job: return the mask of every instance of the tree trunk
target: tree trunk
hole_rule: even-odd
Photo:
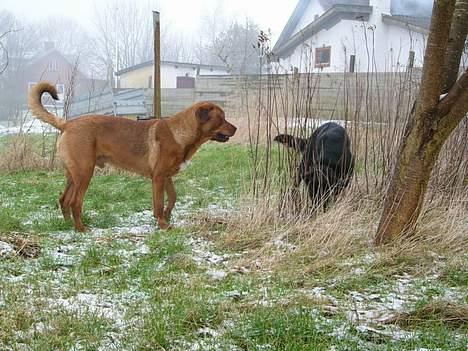
[[[396,164],[392,180],[385,199],[383,212],[379,225],[375,241],[377,245],[385,244],[400,236],[413,233],[420,213],[432,169],[445,141],[461,120],[465,116],[468,109],[468,72],[464,73],[462,77],[457,81],[461,52],[464,48],[458,43],[466,38],[466,21],[468,17],[467,0],[459,0],[457,4],[457,15],[454,16],[455,0],[437,0],[434,5],[423,70],[419,95],[401,143],[399,157]],[[439,101],[439,95],[443,88],[449,92],[445,98]],[[453,64],[453,55],[459,59]],[[449,44],[449,34],[454,40]]]

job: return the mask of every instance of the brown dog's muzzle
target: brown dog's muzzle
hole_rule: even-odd
[[[226,121],[223,125],[222,127],[215,135],[211,140],[217,141],[220,142],[227,142],[231,136],[232,137],[234,135],[237,129],[235,126],[230,123]]]

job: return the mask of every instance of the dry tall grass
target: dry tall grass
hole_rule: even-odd
[[[240,85],[242,125],[247,127],[238,138],[247,142],[250,147],[252,177],[250,191],[241,202],[240,211],[229,219],[226,233],[219,238],[219,245],[237,250],[250,250],[246,264],[260,264],[264,267],[288,267],[300,265],[304,271],[327,265],[337,259],[375,252],[372,243],[381,213],[381,207],[395,163],[399,148],[418,88],[418,72],[409,70],[405,72],[381,73],[343,74],[336,91],[335,100],[330,95],[330,87],[320,85],[329,80],[326,74],[312,72],[300,75],[281,76],[271,75],[250,86]],[[445,144],[434,170],[416,235],[411,238],[404,238],[379,252],[382,262],[393,256],[424,256],[433,251],[455,255],[463,254],[468,248],[468,224],[466,217],[468,206],[468,116]],[[298,154],[271,142],[276,134],[285,132],[301,137],[309,136],[320,123],[316,116],[329,120],[339,119],[351,135],[353,152],[356,157],[355,175],[351,186],[327,212],[310,210],[306,195],[302,194],[299,201],[290,198],[292,179],[298,160]]]
[[[50,170],[59,166],[51,156],[50,149],[54,147],[51,145],[55,142],[55,138],[52,136],[43,136],[41,140],[36,140],[27,133],[21,133],[16,135],[12,135],[4,139],[4,145],[0,147],[0,171],[7,172],[34,170]]]

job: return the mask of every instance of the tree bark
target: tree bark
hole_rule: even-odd
[[[458,77],[459,71],[459,65],[468,33],[468,0],[460,0],[456,2],[449,38],[443,69],[446,74],[445,75],[442,84],[442,93],[447,93],[452,86],[454,85]]]
[[[401,140],[399,158],[396,163],[392,180],[385,199],[383,212],[379,225],[375,241],[377,245],[386,244],[403,235],[408,235],[413,233],[420,213],[432,169],[445,141],[461,120],[466,115],[468,108],[468,71],[457,81],[461,52],[464,47],[459,45],[461,35],[466,37],[466,0],[460,0],[457,4],[458,15],[454,16],[455,0],[437,0],[434,5],[423,70],[419,95],[413,112],[406,127],[405,134]],[[446,97],[440,100],[439,96],[444,87],[448,92]],[[454,63],[450,55],[458,57],[458,61]],[[449,44],[449,33],[451,38],[458,38]],[[447,82],[452,82],[450,87],[446,88]],[[454,73],[456,79],[452,83]]]

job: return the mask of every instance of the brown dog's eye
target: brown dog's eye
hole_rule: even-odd
[[[207,122],[209,119],[209,112],[211,111],[212,107],[206,106],[202,106],[197,109],[196,113],[195,113],[198,119],[202,122]]]

